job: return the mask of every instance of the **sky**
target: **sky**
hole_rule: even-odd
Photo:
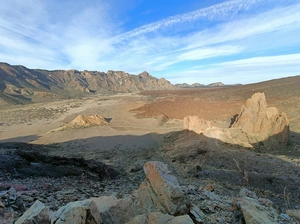
[[[197,83],[207,84],[220,81],[226,84],[246,84],[284,77],[300,75],[300,0],[294,0],[113,0],[2,0],[0,10],[0,61],[15,65],[23,65],[32,69],[36,68],[52,70],[63,69],[70,69],[98,71],[116,70],[136,74],[146,71],[158,78],[164,77],[173,84],[180,83]]]

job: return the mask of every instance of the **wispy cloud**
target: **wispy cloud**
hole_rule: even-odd
[[[241,47],[235,46],[226,45],[224,46],[220,46],[208,48],[200,48],[183,53],[178,56],[178,59],[183,60],[199,60],[203,59],[208,58],[219,56],[228,55],[234,54],[242,51],[243,50]]]
[[[226,78],[224,74],[234,74],[238,71],[248,74],[246,69],[262,74],[262,68],[266,69],[267,59],[270,67],[272,60],[278,60],[277,65],[281,65],[286,68],[290,65],[294,73],[296,56],[300,51],[300,4],[298,0],[234,0],[228,1],[220,0],[221,3],[187,13],[172,16],[129,30],[115,11],[112,3],[103,0],[99,1],[81,2],[75,6],[70,2],[27,0],[22,1],[14,0],[4,0],[0,8],[0,60],[13,64],[23,64],[31,68],[62,69],[96,70],[105,71],[109,69],[118,70],[124,70],[131,73],[138,73],[146,70],[159,77],[173,78],[173,83],[187,78],[200,82],[203,78],[202,74],[206,74],[209,79],[221,79]],[[179,76],[175,80],[174,73]]]
[[[188,82],[192,83],[198,81],[196,80],[201,80],[203,84],[208,84],[213,82],[217,79],[223,82],[228,84],[245,83],[252,83],[271,79],[278,78],[285,76],[291,76],[300,75],[300,67],[299,63],[300,59],[300,54],[290,54],[288,55],[268,56],[260,57],[256,57],[219,63],[212,64],[208,67],[197,66],[190,69],[177,74],[173,77],[171,77],[171,81],[176,83],[179,79],[180,75],[185,76]]]
[[[166,28],[180,23],[187,22],[192,22],[201,18],[213,20],[218,19],[223,19],[224,17],[228,17],[228,15],[232,16],[233,14],[237,13],[242,10],[245,11],[252,9],[250,8],[256,5],[264,0],[231,0],[233,1],[228,1],[205,8],[197,10],[187,13],[179,15],[169,17],[165,19],[152,23],[139,27],[123,34],[119,36],[120,39],[125,38],[123,39],[135,37],[140,35],[156,31],[157,30]]]

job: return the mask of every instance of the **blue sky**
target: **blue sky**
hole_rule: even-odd
[[[174,84],[186,82],[191,84],[195,82],[206,84],[218,81],[228,84],[241,83],[245,84],[289,76],[300,75],[300,0],[294,0],[148,0],[63,0],[2,0],[0,10],[0,61],[15,65],[23,65],[29,68],[90,70],[94,71],[121,70],[134,74],[138,74],[145,71],[159,78],[164,77]]]

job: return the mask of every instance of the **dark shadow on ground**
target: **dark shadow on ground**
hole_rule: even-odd
[[[36,140],[40,137],[36,135],[29,135],[27,136],[22,136],[8,139],[2,140],[0,140],[0,143],[15,142],[19,142],[28,143]]]
[[[120,175],[141,175],[141,182],[144,177],[142,168],[145,162],[151,160],[159,160],[169,164],[183,185],[187,184],[186,180],[197,183],[202,182],[211,182],[236,193],[243,187],[253,190],[262,197],[269,198],[280,206],[295,208],[300,205],[300,167],[276,157],[272,149],[264,150],[264,143],[258,143],[254,149],[248,149],[241,146],[223,142],[217,139],[211,138],[188,131],[179,131],[162,135],[155,133],[140,136],[124,135],[105,137],[101,136],[84,139],[78,139],[61,143],[42,145],[24,143],[0,142],[1,159],[0,174],[2,179],[9,178],[19,178],[38,175],[50,176],[57,171],[68,171],[57,176],[70,175],[82,175],[82,173],[99,178],[101,173],[94,172],[93,165],[89,168],[89,164],[102,164]]]

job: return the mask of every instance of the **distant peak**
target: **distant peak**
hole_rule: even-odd
[[[145,78],[149,77],[151,75],[146,71],[145,71],[141,73],[140,72],[139,76]]]

